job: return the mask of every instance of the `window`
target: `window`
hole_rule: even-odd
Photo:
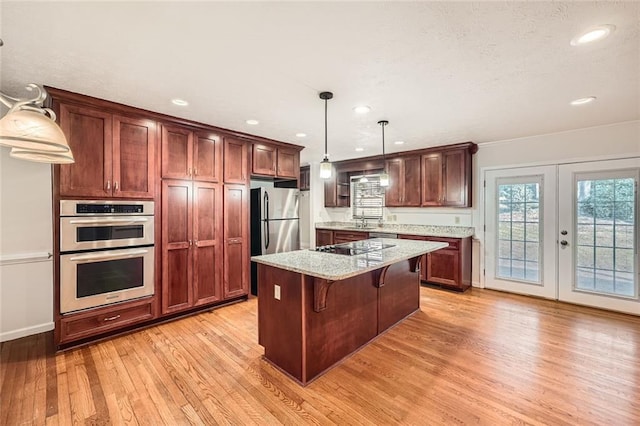
[[[352,198],[352,214],[354,218],[377,219],[382,219],[383,215],[384,199],[385,191],[380,185],[379,175],[367,176],[367,182],[360,182],[361,176],[355,176],[351,177]]]

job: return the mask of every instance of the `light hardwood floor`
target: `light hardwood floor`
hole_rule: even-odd
[[[420,425],[453,424],[640,425],[640,318],[474,288],[464,294],[421,288],[421,310],[349,358],[304,389],[261,359],[262,349],[257,343],[257,299],[153,327],[82,348],[56,354],[52,351],[51,334],[42,334],[1,344],[1,402],[0,425],[41,424],[282,424],[407,424]]]

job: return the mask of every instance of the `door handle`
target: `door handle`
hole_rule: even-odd
[[[562,240],[561,242],[560,240],[560,244],[563,246],[567,246],[568,244],[569,243],[565,240]]]
[[[561,233],[561,235],[566,235],[569,233],[565,230],[562,230]]]

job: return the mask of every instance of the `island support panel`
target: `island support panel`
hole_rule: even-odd
[[[315,303],[314,284],[322,279],[262,264],[258,264],[258,302],[259,344],[265,348],[265,358],[304,385],[312,380],[398,322],[419,309],[419,271],[416,267],[418,258],[399,262],[390,266],[333,282],[327,290],[325,308],[318,312],[314,309]],[[280,300],[275,298],[275,285],[280,286]]]

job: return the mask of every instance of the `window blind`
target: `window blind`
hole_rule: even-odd
[[[383,219],[383,212],[385,191],[380,185],[380,180],[378,175],[367,176],[368,182],[360,182],[360,176],[355,176],[351,178],[352,195],[352,213],[354,218],[379,219]]]

